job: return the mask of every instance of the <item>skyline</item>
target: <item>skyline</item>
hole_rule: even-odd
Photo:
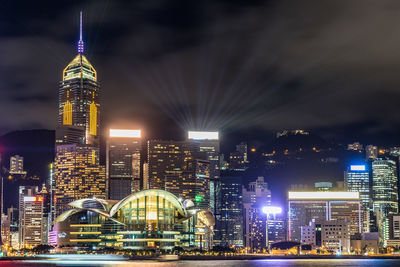
[[[155,260],[194,260],[218,257],[243,260],[275,255],[311,259],[342,256],[363,259],[371,256],[400,257],[399,179],[400,175],[400,125],[397,121],[397,78],[395,57],[385,58],[391,47],[373,43],[385,27],[383,20],[367,19],[363,10],[379,16],[379,7],[386,14],[400,9],[400,4],[376,4],[373,10],[361,3],[305,1],[293,4],[289,1],[255,1],[250,3],[222,0],[191,3],[174,0],[147,1],[127,3],[101,0],[47,6],[42,12],[27,4],[22,10],[30,10],[10,31],[0,32],[0,55],[3,48],[2,40],[13,40],[19,49],[15,54],[5,51],[5,61],[0,62],[0,90],[6,85],[10,88],[0,100],[0,140],[1,220],[0,259],[13,261],[37,259],[44,262],[56,255],[79,261],[80,255],[123,256],[117,261],[150,259]],[[75,42],[68,41],[74,35],[64,27],[75,28]],[[58,76],[58,87],[48,86]],[[76,18],[76,25],[66,15]]]
[[[191,4],[145,2],[126,4],[97,1],[94,3],[73,4],[65,2],[48,6],[41,12],[34,4],[30,13],[7,12],[1,16],[0,53],[6,55],[0,66],[0,89],[5,95],[0,106],[1,112],[15,118],[0,122],[0,134],[15,130],[37,128],[55,129],[56,120],[54,116],[59,71],[74,54],[79,31],[79,10],[84,11],[84,27],[83,36],[88,57],[97,68],[104,95],[102,100],[104,119],[102,134],[109,128],[139,128],[148,133],[159,132],[162,139],[190,129],[217,130],[245,139],[262,139],[281,129],[304,128],[326,138],[374,143],[385,142],[394,144],[400,129],[396,122],[396,91],[399,86],[396,75],[396,34],[385,35],[386,39],[380,38],[385,32],[396,32],[398,28],[392,18],[399,6],[393,3],[387,6],[375,3],[374,10],[368,5],[340,2],[330,3],[332,12],[324,18],[319,13],[323,4],[311,1],[303,2],[301,6],[289,5],[285,2],[261,1],[244,4],[240,2],[214,1]],[[13,10],[17,7],[11,2],[5,2],[2,10]],[[387,48],[374,52],[380,40],[385,40]],[[299,8],[308,14],[309,20],[293,12]],[[129,16],[124,9],[134,8],[136,16]],[[370,20],[370,12],[375,12],[374,20]],[[242,112],[231,113],[238,107]],[[354,15],[356,7],[362,9]],[[358,32],[351,37],[348,32]],[[58,9],[60,4],[66,9]],[[369,33],[364,28],[373,29]]]

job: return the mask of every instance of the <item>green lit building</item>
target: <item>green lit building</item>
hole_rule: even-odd
[[[55,220],[51,243],[60,247],[67,247],[95,249],[105,248],[141,250],[148,249],[171,250],[175,247],[210,249],[212,245],[213,227],[215,223],[214,217],[210,211],[196,209],[192,200],[180,201],[176,196],[166,191],[157,189],[151,189],[134,193],[119,201],[106,200],[94,198],[76,200],[69,204],[73,209],[66,211]]]

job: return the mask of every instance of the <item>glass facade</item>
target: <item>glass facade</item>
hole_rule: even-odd
[[[119,202],[96,199],[82,199],[69,204],[76,209],[66,211],[55,220],[58,237],[57,246],[102,247],[108,247],[130,249],[146,249],[157,248],[171,251],[175,246],[211,248],[212,240],[212,227],[215,223],[213,215],[207,210],[186,209],[176,196],[164,190],[144,190],[130,195]]]
[[[370,183],[369,179],[370,177],[369,172],[366,165],[363,165],[351,165],[348,170],[345,174],[345,188],[350,192],[359,192],[362,206],[362,218],[363,224],[362,228],[363,232],[370,232],[369,222],[370,204],[371,199],[370,188]]]

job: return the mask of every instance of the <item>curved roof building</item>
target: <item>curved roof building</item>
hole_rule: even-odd
[[[97,248],[108,247],[130,249],[139,249],[158,248],[168,250],[176,246],[210,248],[212,241],[212,228],[215,224],[214,216],[209,210],[195,210],[193,205],[185,205],[176,196],[164,190],[152,189],[134,193],[119,201],[106,200],[95,198],[76,200],[68,205],[73,208],[60,215],[54,222],[53,242],[60,246]]]

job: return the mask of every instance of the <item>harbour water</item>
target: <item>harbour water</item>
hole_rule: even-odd
[[[14,261],[0,261],[0,266],[72,266],[102,266],[107,267],[116,266],[137,267],[135,266],[148,267],[219,267],[219,266],[228,267],[232,266],[237,267],[244,267],[285,266],[305,267],[310,266],[360,266],[372,266],[376,267],[383,266],[400,266],[400,259],[275,259],[253,260],[224,260],[192,261],[178,261],[168,262],[146,261],[112,261],[100,260],[86,261],[59,259],[54,259],[50,260],[36,260]]]

